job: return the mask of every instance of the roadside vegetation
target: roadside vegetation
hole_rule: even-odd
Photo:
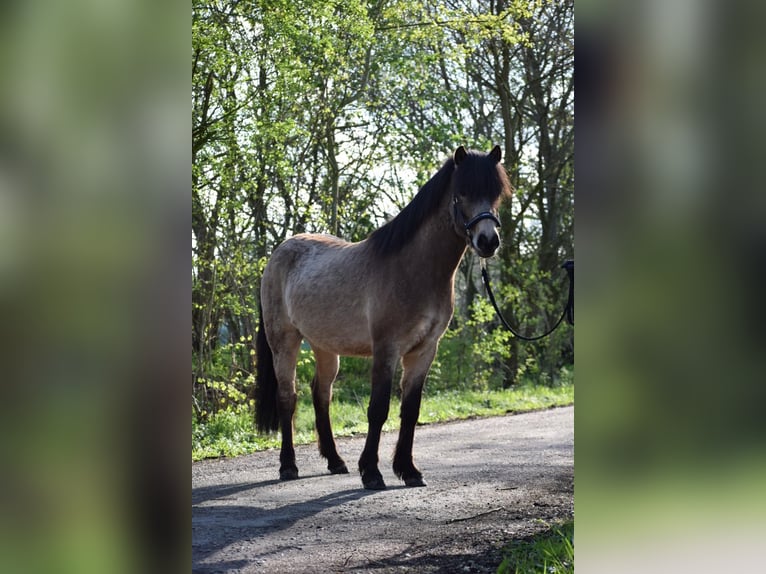
[[[569,574],[574,572],[574,520],[558,524],[551,525],[550,528],[539,534],[527,538],[511,541],[504,549],[505,558],[498,568],[498,574]]]
[[[527,335],[544,332],[559,316],[569,293],[562,261],[573,259],[574,165],[573,2],[408,2],[318,1],[272,2],[192,0],[192,330],[192,422],[194,457],[232,455],[274,445],[274,439],[253,436],[251,406],[261,274],[272,252],[286,238],[301,232],[330,233],[349,241],[360,241],[402,209],[459,144],[485,152],[498,143],[514,195],[499,210],[502,247],[489,264],[496,297],[505,317]],[[501,328],[483,294],[478,257],[468,249],[455,277],[455,314],[429,375],[421,421],[428,422],[549,406],[551,398],[531,399],[571,382],[574,359],[573,329],[565,324],[542,342],[521,343]],[[368,362],[353,358],[343,362],[333,410],[337,434],[363,432],[369,376]],[[300,440],[313,440],[307,394],[314,367],[306,349],[297,368],[301,401],[297,422]],[[398,423],[393,409],[390,425]]]
[[[556,379],[545,384],[534,384],[529,380],[511,388],[491,388],[487,385],[472,385],[457,389],[440,385],[438,379],[425,386],[419,422],[423,424],[523,412],[573,404],[574,400],[573,371],[569,368],[562,368]],[[192,413],[192,460],[225,456],[237,456],[280,446],[280,434],[257,435],[254,428],[252,400],[234,386],[221,382],[211,382],[211,387],[226,406],[212,413]],[[331,414],[334,436],[350,436],[367,432],[366,412],[369,395],[369,361],[360,359],[342,359],[341,373],[335,385]],[[295,444],[307,444],[315,441],[314,418],[308,371],[314,367],[306,352],[299,369],[305,372],[298,385],[298,405],[295,419]],[[389,418],[384,427],[386,431],[399,429],[399,399],[394,392]]]

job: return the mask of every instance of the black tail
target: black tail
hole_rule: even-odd
[[[257,431],[261,433],[266,433],[276,431],[279,425],[277,402],[277,380],[273,362],[273,353],[266,338],[262,308],[259,303],[259,327],[256,340],[257,363],[256,370],[255,409],[255,419]]]

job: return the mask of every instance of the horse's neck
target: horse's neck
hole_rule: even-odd
[[[466,247],[465,241],[456,234],[451,219],[444,208],[427,220],[415,236],[407,249],[408,263],[414,276],[424,280],[432,279],[436,282],[453,281],[455,272],[464,254]]]

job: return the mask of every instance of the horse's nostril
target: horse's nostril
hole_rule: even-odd
[[[489,237],[484,234],[480,234],[477,238],[476,244],[478,248],[482,253],[486,253],[493,252],[498,248],[499,244],[499,239],[496,234]]]

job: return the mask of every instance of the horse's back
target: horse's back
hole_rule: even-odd
[[[275,277],[281,282],[284,289],[300,287],[309,283],[313,283],[318,286],[326,284],[334,284],[342,280],[344,275],[352,273],[356,253],[355,248],[360,245],[347,242],[334,236],[317,234],[300,234],[287,239],[275,249],[264,271],[264,282]]]
[[[368,323],[368,279],[364,263],[365,245],[358,243],[350,243],[329,235],[301,234],[288,239],[276,248],[264,272],[261,291],[264,310],[272,323],[287,323],[298,330],[311,344],[338,354],[367,355],[372,351]]]

